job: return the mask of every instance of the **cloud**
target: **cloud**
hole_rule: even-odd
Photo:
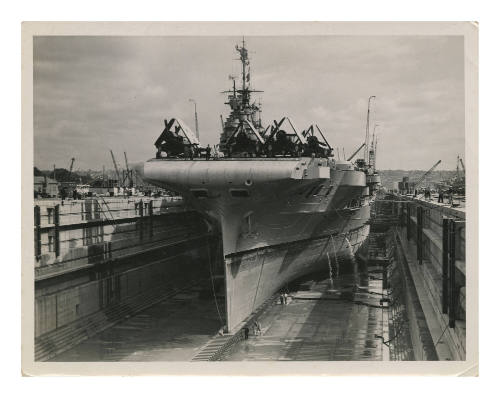
[[[464,155],[464,111],[463,42],[460,37],[404,36],[337,36],[305,37],[247,37],[250,52],[252,86],[265,92],[254,96],[262,99],[264,123],[289,115],[300,130],[313,123],[318,124],[334,147],[345,148],[346,155],[356,149],[364,139],[367,100],[370,95],[378,96],[373,104],[371,127],[377,122],[379,139],[378,168],[426,169],[442,158],[444,168],[453,169],[457,154]],[[34,43],[34,102],[35,164],[44,170],[55,164],[65,166],[73,156],[77,159],[74,167],[99,169],[104,165],[111,168],[110,148],[118,154],[126,150],[130,161],[146,160],[154,155],[153,142],[162,130],[164,118],[179,117],[194,128],[193,104],[187,99],[196,98],[202,143],[217,143],[220,131],[220,113],[225,117],[228,111],[222,91],[230,88],[229,74],[239,74],[234,47],[238,39],[234,37],[36,37]]]

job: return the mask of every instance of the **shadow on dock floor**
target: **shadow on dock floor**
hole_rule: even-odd
[[[138,314],[100,333],[52,359],[52,361],[62,362],[131,361],[188,361],[217,331],[220,327],[220,321],[215,307],[213,298],[200,298],[200,288],[195,288],[189,291],[182,292],[171,298],[153,306]]]

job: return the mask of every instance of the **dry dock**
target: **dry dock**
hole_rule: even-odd
[[[52,360],[65,362],[78,361],[86,361],[90,362],[103,361],[189,361],[214,334],[220,327],[220,322],[216,308],[211,297],[200,296],[200,292],[209,288],[207,281],[189,287],[178,293],[165,298],[160,302],[110,327],[57,356]]]
[[[218,337],[196,356],[195,360],[461,360],[466,357],[465,264],[465,206],[457,207],[395,194],[379,196],[373,207],[370,235],[363,252],[353,268],[356,273],[334,276],[332,295],[330,281],[325,274],[322,280],[310,283],[311,290],[292,289],[292,304],[284,307],[273,300],[264,311],[260,310],[249,317],[240,332],[229,338]],[[253,329],[255,320],[261,324],[261,332],[245,337],[244,328]]]
[[[104,330],[170,297],[174,297],[194,285],[210,279],[210,275],[216,276],[217,238],[198,214],[185,208],[182,202],[173,198],[94,198],[72,201],[60,201],[42,200],[35,203],[35,360],[47,360],[71,348]],[[213,270],[207,267],[213,261]]]
[[[223,271],[217,267],[220,247],[217,234],[198,214],[186,208],[183,202],[169,198],[93,198],[68,202],[41,200],[35,205],[35,356],[37,360],[80,361],[297,360],[333,361],[342,360],[465,360],[465,210],[396,194],[387,194],[378,198],[373,207],[370,235],[359,257],[346,264],[330,263],[322,273],[308,276],[284,287],[247,318],[234,333],[222,335],[216,333],[224,323]],[[281,304],[279,294],[287,292],[289,304]]]

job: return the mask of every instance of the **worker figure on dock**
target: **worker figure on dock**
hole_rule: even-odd
[[[438,194],[438,203],[443,203],[444,201],[444,195],[441,189],[439,189]]]
[[[206,148],[206,160],[209,160],[211,156],[211,148],[209,144],[208,144]]]
[[[254,335],[258,336],[262,335],[262,332],[260,323],[256,320],[255,320],[253,324],[254,334]]]
[[[431,201],[431,193],[429,188],[427,188],[429,187],[425,188],[425,198],[426,200]]]

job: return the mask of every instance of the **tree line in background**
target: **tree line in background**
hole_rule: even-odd
[[[62,168],[55,168],[55,180],[58,182],[73,182],[77,183],[86,184],[90,182],[95,179],[90,173],[86,172],[74,172],[74,171],[70,173],[68,169]],[[34,176],[45,176],[54,179],[54,170],[41,170],[34,166]]]

